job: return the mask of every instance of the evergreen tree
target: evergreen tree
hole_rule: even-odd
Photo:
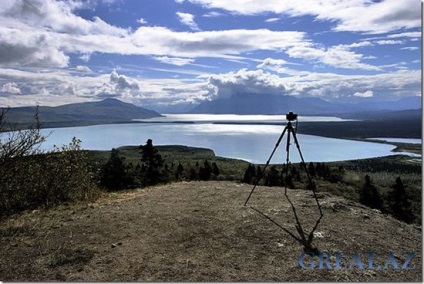
[[[293,176],[290,174],[286,175],[286,176],[284,180],[284,185],[288,187],[289,188],[293,188],[291,189],[295,188],[293,181]]]
[[[189,179],[190,181],[198,179],[197,178],[196,170],[192,168],[191,167],[189,174]]]
[[[242,182],[244,183],[248,183],[248,184],[252,183],[253,180],[256,175],[256,171],[254,166],[253,164],[249,164],[248,167],[245,172],[244,175]]]
[[[259,182],[260,179],[262,179],[262,170],[260,166],[258,164],[256,171],[256,178]]]
[[[113,148],[110,157],[106,163],[101,169],[100,176],[100,184],[108,189],[112,190],[123,189],[130,187],[134,184],[134,180],[131,174],[130,167],[127,167],[124,162],[125,159],[119,156],[119,151]]]
[[[208,161],[206,160],[205,159],[204,164],[199,170],[199,174],[198,174],[200,179],[205,181],[210,180],[212,172],[212,168]]]
[[[394,217],[407,223],[411,223],[413,220],[413,215],[411,209],[411,204],[408,199],[405,189],[405,187],[400,177],[397,177],[395,183],[392,187],[393,191],[389,192],[388,197],[388,202],[389,210]]]
[[[162,169],[164,165],[164,162],[161,156],[158,152],[158,150],[154,147],[151,139],[148,139],[145,146],[138,146],[141,150],[142,157],[141,162],[142,160],[142,166],[141,170],[142,182],[144,186],[153,185],[163,181]]]
[[[313,191],[317,189],[316,183],[312,180],[308,181],[308,183],[306,187],[307,190],[309,190]]]
[[[220,175],[220,171],[216,163],[214,161],[212,164],[212,173],[216,176]]]
[[[266,175],[265,184],[267,186],[277,186],[281,185],[280,179],[279,176],[279,171],[277,170],[275,165],[271,167],[269,172],[267,176]]]
[[[313,163],[314,162],[310,162],[308,167],[308,171],[311,177],[315,177],[316,176],[316,172],[315,167]]]
[[[176,180],[181,180],[183,178],[184,168],[182,164],[180,162],[177,167],[177,169],[175,173],[175,176]]]
[[[297,175],[298,173],[298,172],[297,168],[293,165],[291,168],[290,173],[293,177]]]
[[[370,176],[366,174],[365,179],[365,183],[360,193],[359,202],[369,207],[377,209],[382,209],[382,201],[377,189],[372,182]]]
[[[320,176],[321,178],[323,175],[322,167],[321,163],[318,162],[316,166],[316,175]]]

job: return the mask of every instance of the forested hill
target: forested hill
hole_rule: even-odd
[[[114,123],[129,122],[134,119],[158,117],[162,115],[152,110],[136,106],[132,104],[123,102],[119,100],[111,98],[96,102],[89,102],[68,104],[54,107],[40,106],[38,110],[40,121],[43,127],[77,126],[110,123]],[[7,120],[12,123],[24,127],[34,122],[34,115],[36,112],[36,106],[32,107],[24,107],[10,108],[6,116]]]

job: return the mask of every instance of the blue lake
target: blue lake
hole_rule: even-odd
[[[126,145],[144,145],[148,139],[152,139],[154,145],[185,145],[212,149],[218,156],[241,159],[256,163],[265,163],[268,159],[286,125],[284,116],[234,116],[229,117],[205,115],[170,115],[164,118],[152,119],[162,123],[143,123],[115,124],[65,128],[43,129],[44,134],[51,134],[43,145],[43,149],[50,149],[55,145],[68,144],[74,136],[83,141],[81,144],[84,149],[95,150],[108,150]],[[298,139],[305,162],[315,162],[336,161],[393,155],[394,146],[385,144],[337,139],[298,134]],[[286,140],[286,134],[270,163],[283,163],[286,159]],[[290,161],[295,162],[301,161],[292,137],[290,149]],[[337,118],[324,118],[305,117],[300,120],[302,121],[343,121]],[[281,122],[281,125],[273,125],[253,124],[257,122]],[[231,122],[242,122],[246,124],[231,124]],[[226,124],[215,124],[212,122],[222,122]],[[184,123],[189,121],[194,123]]]

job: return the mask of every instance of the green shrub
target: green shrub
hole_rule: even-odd
[[[93,175],[89,169],[88,158],[80,147],[80,140],[74,138],[71,143],[60,148],[56,147],[48,153],[39,150],[39,146],[47,139],[40,133],[40,124],[37,111],[34,116],[34,124],[25,130],[15,129],[11,123],[6,123],[6,115],[9,110],[1,110],[0,115],[0,218],[20,211],[37,208],[41,206],[50,207],[64,202],[97,197],[98,191],[93,181]]]
[[[88,160],[85,153],[80,148],[80,141],[74,138],[70,144],[62,147],[61,149],[57,148],[48,153],[38,154],[29,156],[12,158],[5,161],[0,165],[0,216],[4,216],[25,210],[37,208],[41,206],[48,207],[54,206],[64,202],[80,200],[87,200],[95,198],[99,192],[93,181],[93,176],[88,167]]]

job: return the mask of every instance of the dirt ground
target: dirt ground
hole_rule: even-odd
[[[285,230],[298,237],[293,212],[281,188],[257,187],[247,206],[243,205],[251,189],[251,185],[228,182],[181,182],[143,189],[105,195],[94,203],[64,206],[53,209],[29,212],[8,218],[0,223],[0,280],[7,281],[214,281],[279,281],[422,281],[422,229],[401,222],[348,200],[325,193],[317,193],[324,215],[314,234],[313,245],[322,252],[321,257],[302,256],[303,246]],[[288,190],[288,194],[294,205],[305,234],[309,234],[319,214],[316,204],[311,192],[303,190]]]

